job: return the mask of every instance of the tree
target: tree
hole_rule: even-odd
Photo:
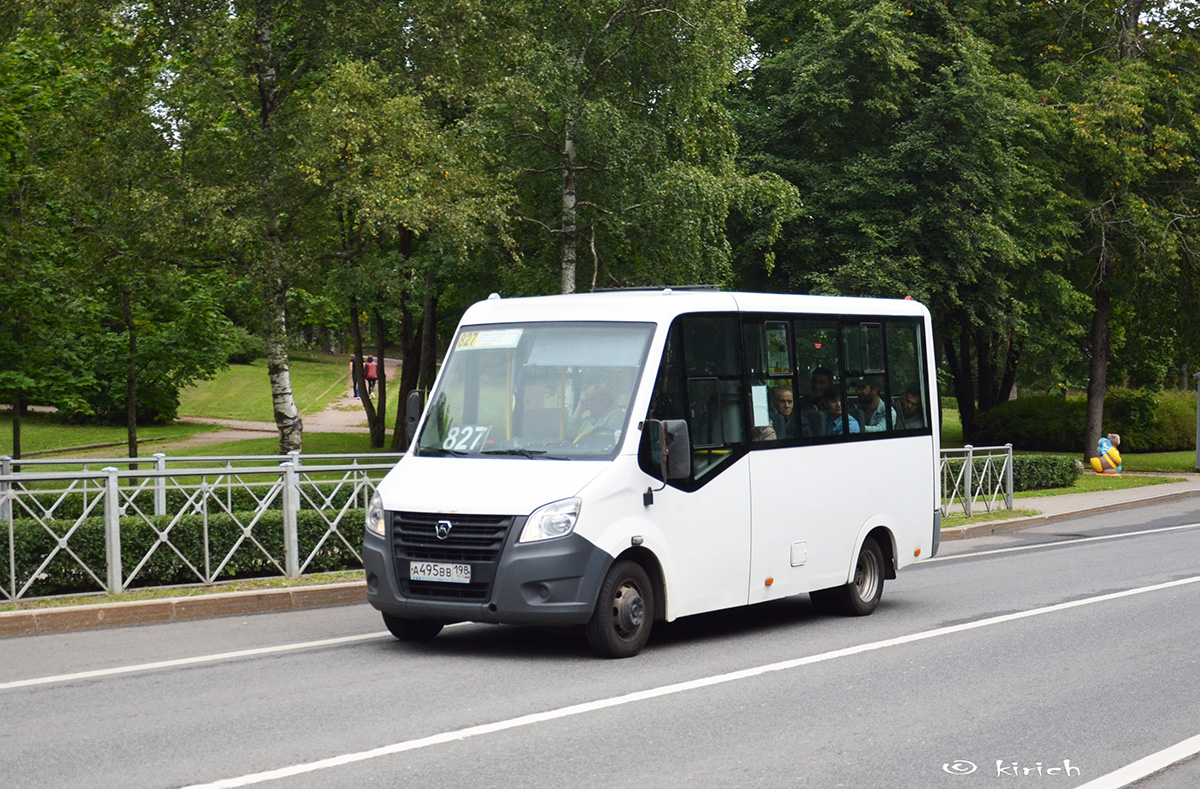
[[[77,407],[93,382],[81,363],[71,339],[77,335],[79,312],[73,298],[73,283],[66,266],[69,254],[66,216],[48,172],[65,152],[60,134],[70,107],[82,89],[80,67],[43,4],[30,5],[19,18],[7,12],[0,45],[0,267],[5,271],[0,280],[0,396],[12,406],[12,453],[20,458],[22,417],[30,402]]]
[[[507,269],[507,281],[520,292],[557,289],[570,294],[580,287],[580,258],[591,264],[582,288],[635,283],[724,282],[731,279],[731,249],[724,230],[731,207],[740,206],[747,211],[794,210],[794,191],[769,174],[747,179],[735,168],[736,138],[720,96],[747,44],[740,30],[744,4],[731,0],[624,0],[613,2],[586,1],[566,4],[517,3],[501,40],[513,57],[512,77],[499,81],[485,99],[484,112],[508,135],[507,164],[515,178],[522,231],[516,237],[528,263]]]
[[[1094,456],[1100,435],[1111,360],[1114,298],[1124,300],[1134,316],[1160,317],[1151,304],[1139,303],[1139,294],[1162,294],[1161,284],[1175,281],[1184,257],[1194,259],[1193,246],[1199,218],[1196,212],[1200,171],[1191,153],[1200,149],[1197,94],[1200,13],[1193,4],[1178,4],[1164,0],[1117,0],[1108,3],[1068,5],[1059,21],[1078,32],[1061,47],[1062,55],[1043,66],[1047,78],[1054,77],[1049,95],[1074,165],[1065,186],[1075,201],[1081,232],[1074,250],[1077,275],[1093,294],[1094,309],[1090,320],[1088,407],[1084,443],[1088,456]]]
[[[804,216],[786,225],[774,273],[748,280],[758,287],[856,295],[913,297],[929,305],[969,439],[977,413],[1008,397],[1024,346],[1052,335],[1035,318],[1063,313],[1071,295],[1054,263],[1064,220],[1042,166],[1045,130],[1028,84],[997,69],[991,48],[940,2],[876,0],[826,0],[805,6],[803,15],[786,3],[751,4],[754,29],[764,31],[764,47],[737,99],[747,169],[777,172],[799,187],[805,206]]]
[[[76,297],[94,323],[72,343],[98,384],[87,396],[86,413],[126,424],[129,457],[138,456],[137,428],[141,421],[174,419],[180,387],[213,373],[225,360],[227,323],[212,296],[213,278],[188,271],[191,253],[178,245],[177,215],[162,207],[181,203],[179,155],[151,112],[155,84],[164,78],[165,64],[156,55],[156,38],[104,4],[88,9],[76,7],[69,24],[69,51],[81,65],[80,85],[55,133],[62,150],[46,173],[66,219],[72,257],[69,268],[77,287]]]

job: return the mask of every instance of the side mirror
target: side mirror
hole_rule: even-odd
[[[639,424],[639,429],[646,431],[644,437],[651,442],[652,457],[658,458],[664,483],[669,480],[684,479],[691,475],[691,449],[687,421],[678,419],[668,420],[647,419]],[[646,430],[652,424],[657,430]]]
[[[416,434],[416,430],[424,408],[424,393],[420,390],[414,390],[409,393],[406,404],[405,419],[406,417],[406,432],[407,442],[410,446],[415,438]]]
[[[691,460],[692,456],[687,421],[679,419],[661,421],[660,445],[662,450],[662,467],[664,480],[686,479],[691,475]]]

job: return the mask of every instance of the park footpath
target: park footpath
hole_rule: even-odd
[[[366,590],[364,581],[347,582],[198,595],[129,602],[106,603],[0,612],[0,637],[60,633],[86,629],[185,621],[222,616],[241,616],[312,608],[366,604]],[[1037,515],[995,520],[942,529],[942,540],[966,539],[1010,532],[1074,517],[1143,506],[1200,495],[1200,474],[1192,474],[1182,481],[1127,489],[1017,499],[1015,504],[1019,509],[1038,511]]]

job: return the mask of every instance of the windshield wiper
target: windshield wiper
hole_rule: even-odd
[[[546,455],[546,451],[542,450],[533,450],[522,448],[508,448],[504,449],[483,450],[480,454],[491,455],[519,456],[534,459],[541,459]]]
[[[436,447],[427,447],[419,448],[419,455],[440,456],[466,457],[470,453],[463,451],[450,449],[434,446]]]

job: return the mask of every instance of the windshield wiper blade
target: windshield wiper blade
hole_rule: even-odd
[[[546,455],[546,451],[542,450],[533,450],[522,448],[508,448],[504,449],[483,450],[480,454],[493,455],[519,456],[529,458],[541,458]]]
[[[465,457],[470,453],[465,451],[448,449],[441,447],[427,447],[419,449],[419,455],[442,456]]]

